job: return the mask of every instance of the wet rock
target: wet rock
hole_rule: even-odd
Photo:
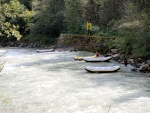
[[[134,65],[134,59],[129,59],[130,64],[133,65]]]
[[[110,52],[108,52],[104,55],[107,57],[108,56],[112,56],[112,53]]]
[[[125,63],[120,59],[116,62],[123,64]]]
[[[131,69],[131,71],[136,72],[137,70],[138,69],[135,68]]]
[[[139,69],[140,72],[150,72],[150,68],[149,64],[145,63],[147,64],[143,63],[142,64]]]
[[[119,54],[116,54],[112,55],[112,58],[117,61],[117,60],[121,59],[120,58]]]
[[[118,53],[118,49],[111,49],[111,51],[113,54],[117,54]]]
[[[20,43],[19,47],[23,47],[23,43]]]
[[[150,77],[150,73],[146,73],[145,75],[149,77]]]
[[[115,58],[117,57],[120,57],[119,54],[115,54],[111,56]]]
[[[121,60],[123,60],[125,55],[121,53],[119,53],[119,56]]]

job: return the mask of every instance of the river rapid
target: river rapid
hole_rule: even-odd
[[[0,57],[1,63],[5,61],[4,67],[0,75],[0,113],[150,113],[150,78],[145,76],[140,73],[132,72],[130,70],[130,66],[126,67],[113,61],[107,62],[93,63],[82,61],[75,61],[74,58],[76,56],[90,56],[94,53],[86,52],[71,52],[67,51],[59,52],[60,51],[41,53],[37,53],[35,49],[13,48],[1,48],[0,50],[7,50],[6,54]],[[121,69],[117,72],[113,73],[88,73],[85,69],[86,66],[111,66],[114,65],[120,65]]]

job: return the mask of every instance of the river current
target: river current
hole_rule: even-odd
[[[13,48],[1,48],[0,50],[7,50],[7,53],[0,57],[0,61],[1,63],[5,62],[2,72],[0,74],[0,113],[150,113],[150,78],[145,76],[140,73],[132,72],[130,70],[130,66],[126,67],[113,61],[107,62],[93,63],[82,61],[78,61],[74,60],[74,56],[90,56],[94,53],[86,52],[71,52],[67,51],[59,52],[60,51],[41,53],[37,53],[35,49]],[[86,66],[111,66],[114,65],[120,65],[121,69],[117,72],[113,73],[88,73],[85,69]]]

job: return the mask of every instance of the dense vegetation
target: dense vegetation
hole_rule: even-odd
[[[131,55],[135,57],[139,57],[150,58],[150,4],[149,0],[1,0],[0,9],[0,41],[12,40],[16,40],[27,41],[40,41],[41,43],[50,44],[55,43],[60,33],[79,34],[86,35],[86,22],[91,21],[93,26],[92,29],[92,34],[102,36],[100,35],[111,37],[112,41],[109,45],[117,46],[121,51],[128,55]]]

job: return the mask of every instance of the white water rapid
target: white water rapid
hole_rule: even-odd
[[[6,50],[8,51],[5,55],[0,57],[1,63],[5,61],[4,67],[0,75],[0,113],[150,113],[150,78],[144,76],[139,73],[131,72],[129,68],[117,63],[113,61],[109,62],[93,63],[82,61],[75,61],[74,58],[76,56],[90,56],[94,53],[84,52],[54,52],[38,53],[33,49],[9,48],[1,48],[0,50]],[[107,66],[120,65],[121,69],[117,72],[113,73],[88,73],[85,69],[86,66]]]

